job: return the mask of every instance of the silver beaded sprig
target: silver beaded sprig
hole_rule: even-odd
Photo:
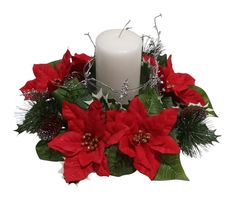
[[[127,97],[128,93],[129,87],[128,79],[127,79],[123,82],[120,92],[119,99],[121,100],[126,97]]]
[[[30,97],[30,99],[36,101],[43,98],[45,99],[48,98],[49,94],[48,95],[48,90],[45,90],[45,91],[41,93],[42,92],[39,92],[33,88],[33,89],[27,91],[21,94],[25,97]]]
[[[162,15],[161,13],[154,18],[154,27],[157,33],[157,37],[155,38],[148,35],[144,35],[142,36],[143,46],[143,52],[150,53],[156,57],[158,57],[163,51],[163,45],[161,41],[161,32],[158,28],[157,23],[157,19],[163,16]]]
[[[160,78],[158,74],[160,72],[158,63],[156,60],[156,64],[158,64],[154,67],[152,67],[153,69],[152,74],[152,78],[151,76],[149,84],[151,88],[155,88],[159,86],[159,85],[163,83]]]

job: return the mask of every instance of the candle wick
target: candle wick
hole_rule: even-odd
[[[129,24],[131,20],[129,20],[125,25],[121,31],[119,35],[119,39],[120,38],[123,32],[126,28],[128,24]],[[129,29],[130,29],[130,28],[129,27]]]
[[[90,40],[94,47],[95,48],[96,48],[95,44],[92,39],[89,32],[84,34],[84,35],[88,36]]]

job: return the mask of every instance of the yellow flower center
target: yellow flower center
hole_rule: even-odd
[[[151,136],[151,133],[145,132],[143,130],[139,130],[138,133],[133,136],[133,140],[134,144],[142,144],[146,143],[150,140]]]
[[[90,133],[85,133],[82,138],[82,141],[81,145],[87,148],[88,151],[93,151],[97,148],[98,144],[99,141],[97,137],[95,137]]]

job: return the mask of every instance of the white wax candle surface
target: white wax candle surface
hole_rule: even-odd
[[[141,60],[142,50],[142,40],[138,35],[133,32],[128,30],[124,30],[120,37],[119,36],[121,29],[113,29],[102,32],[97,38],[96,41],[96,79],[104,83],[109,86],[118,91],[121,90],[123,82],[128,78],[128,85],[129,89],[133,89],[139,87],[140,83]],[[123,103],[127,103],[128,99],[132,99],[138,92],[138,91],[128,94],[127,98],[122,101]],[[109,91],[103,87],[104,94]],[[116,95],[114,99],[118,99]]]

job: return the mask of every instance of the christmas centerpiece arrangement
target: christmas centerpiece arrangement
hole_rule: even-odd
[[[101,176],[121,176],[138,171],[153,180],[168,180],[173,179],[188,180],[180,161],[180,152],[191,157],[197,157],[201,152],[201,148],[206,148],[216,142],[218,137],[212,129],[207,126],[207,117],[216,116],[210,101],[204,90],[196,85],[193,77],[185,73],[176,73],[173,68],[171,57],[163,53],[163,48],[160,38],[160,32],[157,27],[155,17],[156,38],[144,35],[140,37],[125,27],[121,29],[109,30],[102,33],[96,38],[95,55],[91,57],[85,54],[72,54],[67,50],[62,59],[45,64],[34,64],[33,69],[35,78],[29,81],[20,89],[29,107],[16,131],[20,133],[25,131],[29,133],[36,133],[40,139],[36,147],[36,151],[40,159],[51,161],[63,161],[64,180],[69,183],[76,183],[86,178],[90,173],[95,172]]]

